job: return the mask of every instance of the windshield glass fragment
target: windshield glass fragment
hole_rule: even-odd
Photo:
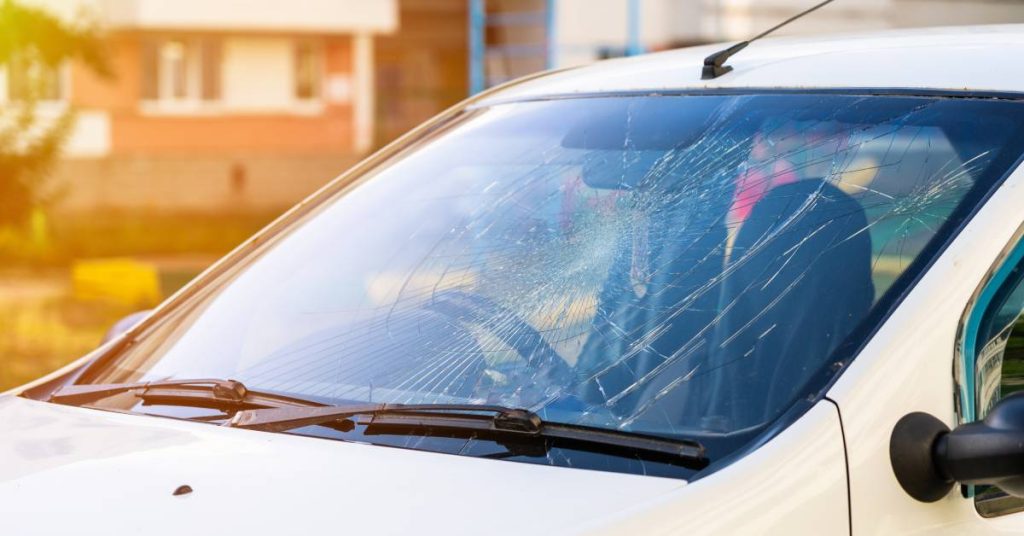
[[[486,404],[528,409],[547,421],[673,438],[695,438],[705,445],[712,461],[741,447],[797,403],[819,392],[853,355],[913,281],[1021,154],[1022,104],[1010,101],[910,97],[771,94],[767,95],[602,97],[511,103],[465,110],[360,180],[170,314],[114,361],[88,376],[96,384],[206,377],[238,379],[254,389],[339,404]],[[573,464],[550,454],[544,463]]]

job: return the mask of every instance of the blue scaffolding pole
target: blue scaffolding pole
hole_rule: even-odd
[[[627,29],[627,44],[625,52],[627,56],[633,56],[643,54],[645,51],[640,39],[641,31],[641,0],[628,0]]]
[[[556,22],[556,0],[546,0],[546,16],[545,20],[546,32],[546,68],[551,69],[555,68],[558,62],[557,57],[558,49],[557,45]]]
[[[469,92],[471,96],[485,89],[485,29],[486,21],[486,7],[485,0],[469,0],[469,41],[468,45],[469,51]]]

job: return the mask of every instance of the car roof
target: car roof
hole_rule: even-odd
[[[635,57],[603,61],[583,67],[557,71],[506,86],[485,97],[484,102],[541,98],[554,95],[655,91],[720,90],[758,88],[798,89],[887,89],[939,91],[1024,92],[1024,69],[1020,68],[1024,50],[1024,24],[894,30],[833,36],[766,38],[755,42],[726,62],[735,70],[712,80],[700,80],[701,68],[705,57],[732,44],[726,43],[674,50]]]

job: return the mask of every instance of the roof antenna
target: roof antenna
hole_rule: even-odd
[[[723,50],[714,53],[706,57],[704,61],[701,79],[706,80],[713,79],[725,74],[733,70],[733,68],[724,64],[730,57],[744,49],[751,43],[800,18],[801,18],[835,0],[825,0],[769,29],[759,34],[748,40],[742,41]]]

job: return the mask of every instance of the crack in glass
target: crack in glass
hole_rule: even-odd
[[[160,335],[144,339],[106,376],[123,382],[172,377],[233,377],[255,388],[347,401],[414,403],[466,402],[528,408],[551,420],[676,437],[700,437],[717,456],[738,448],[842,367],[841,347],[853,348],[913,279],[912,266],[924,266],[1020,152],[1018,104],[988,100],[807,94],[663,97],[603,97],[515,103],[471,109],[432,132],[259,254],[195,306],[166,322]]]

